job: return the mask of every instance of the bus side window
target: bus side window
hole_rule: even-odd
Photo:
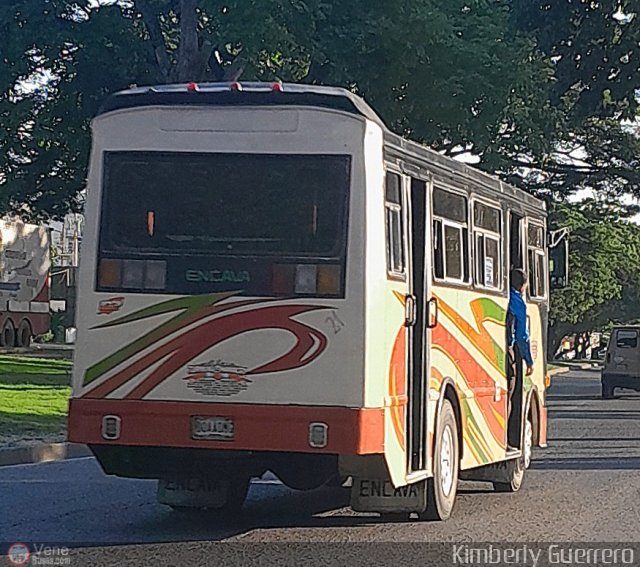
[[[438,280],[465,284],[470,282],[469,235],[467,205],[467,200],[466,196],[436,188],[433,191],[433,233],[434,277]]]
[[[499,208],[489,206],[476,201],[473,206],[475,254],[476,268],[476,284],[481,287],[498,290],[502,289],[502,214]]]
[[[387,269],[388,273],[397,276],[403,276],[405,269],[404,244],[403,214],[402,207],[402,181],[400,175],[393,173],[387,172],[385,182],[385,200],[386,230],[387,240],[386,244],[387,252]]]
[[[527,250],[529,281],[529,295],[533,298],[546,298],[547,281],[546,258],[544,244],[544,228],[540,225],[529,222],[527,228]]]
[[[441,220],[434,220],[433,224],[434,254],[434,274],[437,279],[444,279],[444,260],[443,237],[443,224]]]

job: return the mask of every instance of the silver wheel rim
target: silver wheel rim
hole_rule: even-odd
[[[531,462],[532,450],[532,427],[531,422],[527,419],[525,422],[524,452],[524,468],[529,468]]]
[[[453,452],[454,448],[452,435],[450,426],[446,425],[443,431],[442,435],[440,453],[440,479],[442,492],[445,496],[449,496],[453,488],[454,476],[454,457]]]

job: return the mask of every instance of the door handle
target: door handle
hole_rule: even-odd
[[[415,325],[417,317],[416,310],[416,297],[409,294],[405,296],[405,326],[409,327]]]
[[[437,298],[433,297],[428,301],[427,308],[428,306],[428,315],[427,328],[434,329],[438,324],[438,319],[439,311]]]

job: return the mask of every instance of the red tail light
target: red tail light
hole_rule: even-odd
[[[293,294],[295,277],[295,265],[273,265],[273,272],[272,289],[274,294],[285,295]]]

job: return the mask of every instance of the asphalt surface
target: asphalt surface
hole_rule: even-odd
[[[155,503],[155,482],[125,480],[105,476],[93,459],[87,458],[55,463],[0,468],[0,542],[44,542],[71,547],[72,565],[187,565],[212,564],[217,542],[238,542],[236,560],[226,560],[221,563],[254,564],[285,564],[284,558],[291,559],[291,545],[299,542],[333,543],[369,544],[347,548],[360,551],[350,560],[344,545],[335,547],[335,554],[321,561],[325,564],[355,565],[360,560],[377,565],[384,549],[369,543],[373,542],[640,542],[640,393],[621,392],[615,400],[600,399],[599,372],[584,371],[555,376],[549,393],[549,449],[537,451],[521,492],[514,494],[496,494],[487,483],[461,483],[454,516],[446,523],[411,521],[388,523],[373,515],[355,514],[346,507],[348,495],[344,489],[323,489],[304,493],[290,490],[273,480],[253,483],[243,518],[233,525],[222,523],[208,514],[184,515]],[[311,564],[321,546],[311,546],[310,561],[296,560],[292,564]],[[279,545],[251,546],[268,542]]]

